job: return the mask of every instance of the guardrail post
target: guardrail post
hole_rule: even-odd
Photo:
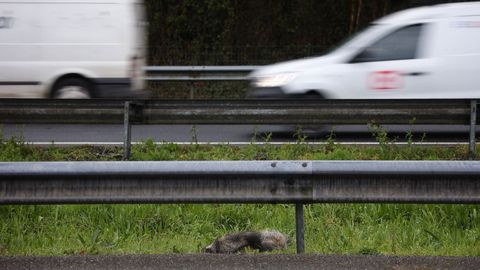
[[[123,159],[127,161],[130,157],[131,149],[131,132],[130,115],[131,103],[130,101],[126,101],[124,105],[124,150]]]
[[[193,81],[190,86],[189,97],[189,99],[193,100],[195,97],[195,84]]]
[[[477,108],[477,100],[471,100],[470,121],[470,126],[469,147],[469,159],[473,161],[476,157],[476,128]]]
[[[304,212],[303,205],[302,203],[299,203],[295,204],[296,225],[296,246],[297,254],[301,254],[304,253],[305,248],[304,239]]]

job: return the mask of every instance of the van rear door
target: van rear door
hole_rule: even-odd
[[[34,4],[7,2],[0,2],[0,97],[43,97],[43,93],[40,92],[40,80],[32,70],[35,66],[34,61],[39,58],[39,51],[35,45],[40,38],[40,31],[38,31],[38,18]]]
[[[463,16],[461,17],[454,17],[445,19],[440,22],[436,34],[437,38],[434,43],[435,47],[435,53],[439,59],[439,68],[434,80],[438,83],[437,91],[439,91],[439,95],[450,97],[463,98],[480,98],[480,92],[480,16]]]

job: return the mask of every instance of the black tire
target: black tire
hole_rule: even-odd
[[[295,128],[298,133],[300,127],[301,135],[305,135],[311,137],[315,137],[320,136],[327,133],[332,127],[329,125],[306,125],[308,126],[296,127]],[[310,90],[301,96],[302,99],[314,99],[318,100],[321,99],[325,99],[323,95],[320,94],[320,92],[314,90]]]
[[[51,98],[62,99],[87,99],[92,98],[92,87],[90,83],[86,80],[81,78],[66,78],[57,82],[53,88]]]
[[[311,90],[309,91],[304,94],[303,93],[303,98],[306,99],[325,99],[323,95],[318,92],[314,90]]]

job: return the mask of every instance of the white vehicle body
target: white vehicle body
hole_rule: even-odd
[[[50,97],[69,98],[116,97],[135,96],[143,90],[143,66],[145,65],[146,49],[144,7],[141,0],[20,0],[10,1],[0,0],[0,97],[15,98],[46,98]]]
[[[262,67],[250,74],[252,86],[251,97],[286,97],[298,95],[315,94],[319,97],[333,99],[402,99],[445,98],[480,98],[480,2],[439,5],[410,9],[387,16],[373,23],[373,25],[333,52],[324,56],[291,61]]]

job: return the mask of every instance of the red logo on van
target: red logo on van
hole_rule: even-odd
[[[390,90],[399,89],[403,87],[403,76],[399,72],[395,71],[387,70],[381,71],[373,72],[369,75],[368,82],[368,87],[373,90]]]

